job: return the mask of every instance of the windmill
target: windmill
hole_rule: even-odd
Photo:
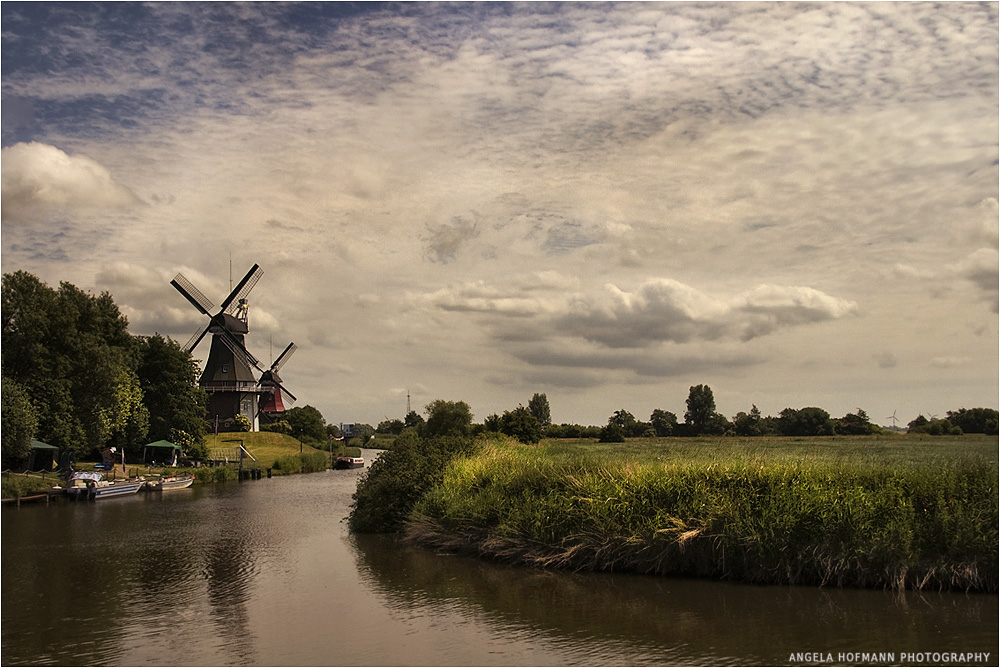
[[[259,382],[262,400],[258,414],[268,422],[277,420],[296,399],[294,395],[281,385],[281,379],[278,373],[297,348],[296,344],[290,343],[267,370],[263,371]]]
[[[897,428],[897,424],[898,420],[896,416],[896,411],[894,408],[894,411],[892,415],[884,419],[891,420],[893,424],[893,429]]]
[[[191,353],[208,333],[212,333],[212,345],[199,384],[209,394],[208,417],[226,424],[232,422],[236,415],[243,414],[251,421],[251,428],[256,431],[260,389],[252,368],[264,372],[259,362],[246,348],[244,338],[248,331],[248,295],[264,273],[256,263],[224,300],[217,312],[213,315],[214,304],[182,274],[178,273],[171,283],[197,310],[209,318],[208,323],[199,329],[184,346],[185,351]],[[274,380],[274,385],[280,388],[280,382]]]

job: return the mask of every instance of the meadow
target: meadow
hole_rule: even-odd
[[[405,527],[408,541],[532,566],[694,576],[758,583],[831,585],[904,589],[933,588],[996,592],[998,562],[997,437],[925,437],[890,434],[878,437],[633,439],[624,444],[600,444],[589,441],[545,441],[534,447],[503,440],[488,441],[476,453],[451,460],[441,481],[420,498]]]

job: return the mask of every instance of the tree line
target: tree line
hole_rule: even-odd
[[[198,366],[176,342],[162,336],[132,336],[128,331],[128,322],[107,291],[95,297],[64,281],[54,290],[28,272],[20,271],[2,276],[2,455],[5,463],[27,458],[32,439],[59,447],[62,452],[79,456],[95,454],[104,448],[114,446],[127,453],[137,453],[145,443],[166,439],[189,450],[201,444],[206,430],[205,415],[207,397],[197,385]]]
[[[487,416],[481,424],[474,424],[471,409],[466,402],[437,400],[426,406],[427,421],[413,411],[403,420],[385,420],[376,427],[377,433],[400,434],[409,429],[424,437],[456,435],[466,436],[484,432],[497,432],[511,436],[525,443],[537,443],[543,438],[596,438],[603,442],[624,442],[626,438],[647,437],[742,436],[819,436],[880,434],[884,428],[873,423],[863,408],[838,418],[820,407],[786,408],[776,416],[764,416],[755,404],[748,412],[738,412],[731,420],[717,411],[713,391],[708,385],[702,384],[690,387],[682,422],[674,412],[654,409],[647,421],[641,421],[625,409],[615,411],[604,426],[588,426],[567,423],[555,424],[551,422],[549,402],[545,394],[535,393],[527,405]],[[935,435],[960,435],[964,433],[998,434],[998,410],[984,408],[962,409],[948,412],[946,417],[929,419],[921,415],[908,424],[908,432]]]

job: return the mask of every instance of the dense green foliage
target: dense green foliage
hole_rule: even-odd
[[[149,412],[148,442],[167,440],[186,448],[201,443],[206,430],[205,413],[207,398],[205,391],[197,385],[199,373],[197,362],[174,341],[157,334],[149,337],[136,337],[138,356],[137,374],[143,394],[143,401]]]
[[[79,455],[92,454],[107,446],[115,446],[134,456],[153,432],[155,440],[168,437],[163,433],[171,428],[183,431],[197,442],[205,431],[191,416],[204,411],[204,394],[191,389],[193,362],[177,345],[157,337],[145,339],[128,334],[128,323],[108,293],[92,296],[65,282],[53,290],[31,274],[21,271],[2,276],[2,373],[5,380],[13,381],[29,399],[37,417],[34,438]]]
[[[439,399],[432,402],[425,407],[425,411],[428,415],[427,419],[422,428],[421,433],[426,436],[470,436],[472,429],[472,423],[473,415],[470,407],[465,401],[448,401]]]
[[[499,418],[499,432],[513,437],[526,444],[538,443],[543,435],[543,427],[539,419],[529,409],[519,405],[514,411],[505,411],[503,416]]]
[[[312,406],[308,405],[303,407],[295,407],[287,410],[284,415],[284,419],[290,427],[289,435],[315,447],[325,446],[327,441],[327,431],[324,419],[319,410]]]
[[[546,429],[551,423],[550,406],[546,394],[542,393],[535,393],[532,397],[528,404],[527,409],[531,415],[538,421],[539,425],[542,430]]]
[[[353,495],[354,500],[349,520],[351,530],[363,533],[390,533],[400,530],[415,505],[428,491],[441,482],[447,463],[457,456],[470,454],[478,447],[471,438],[453,435],[422,438],[411,428],[397,437],[391,449],[381,454],[369,467]]]
[[[28,394],[22,386],[12,379],[3,376],[2,383],[2,414],[0,421],[2,428],[2,456],[4,461],[24,459],[28,457],[32,439],[38,428],[38,414],[32,403]]]
[[[656,448],[553,445],[545,449],[494,443],[472,456],[454,459],[443,479],[418,502],[407,531],[412,541],[534,565],[732,578],[748,582],[822,584],[903,588],[937,587],[997,591],[997,465],[994,441],[979,443],[978,454],[962,454],[945,443],[918,445],[868,439],[798,443],[780,439],[737,441],[730,439]]]

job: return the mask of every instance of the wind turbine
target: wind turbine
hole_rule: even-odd
[[[894,411],[892,415],[884,419],[890,419],[893,423],[893,428],[895,429],[897,425],[898,420],[896,416],[896,411],[894,408]]]

